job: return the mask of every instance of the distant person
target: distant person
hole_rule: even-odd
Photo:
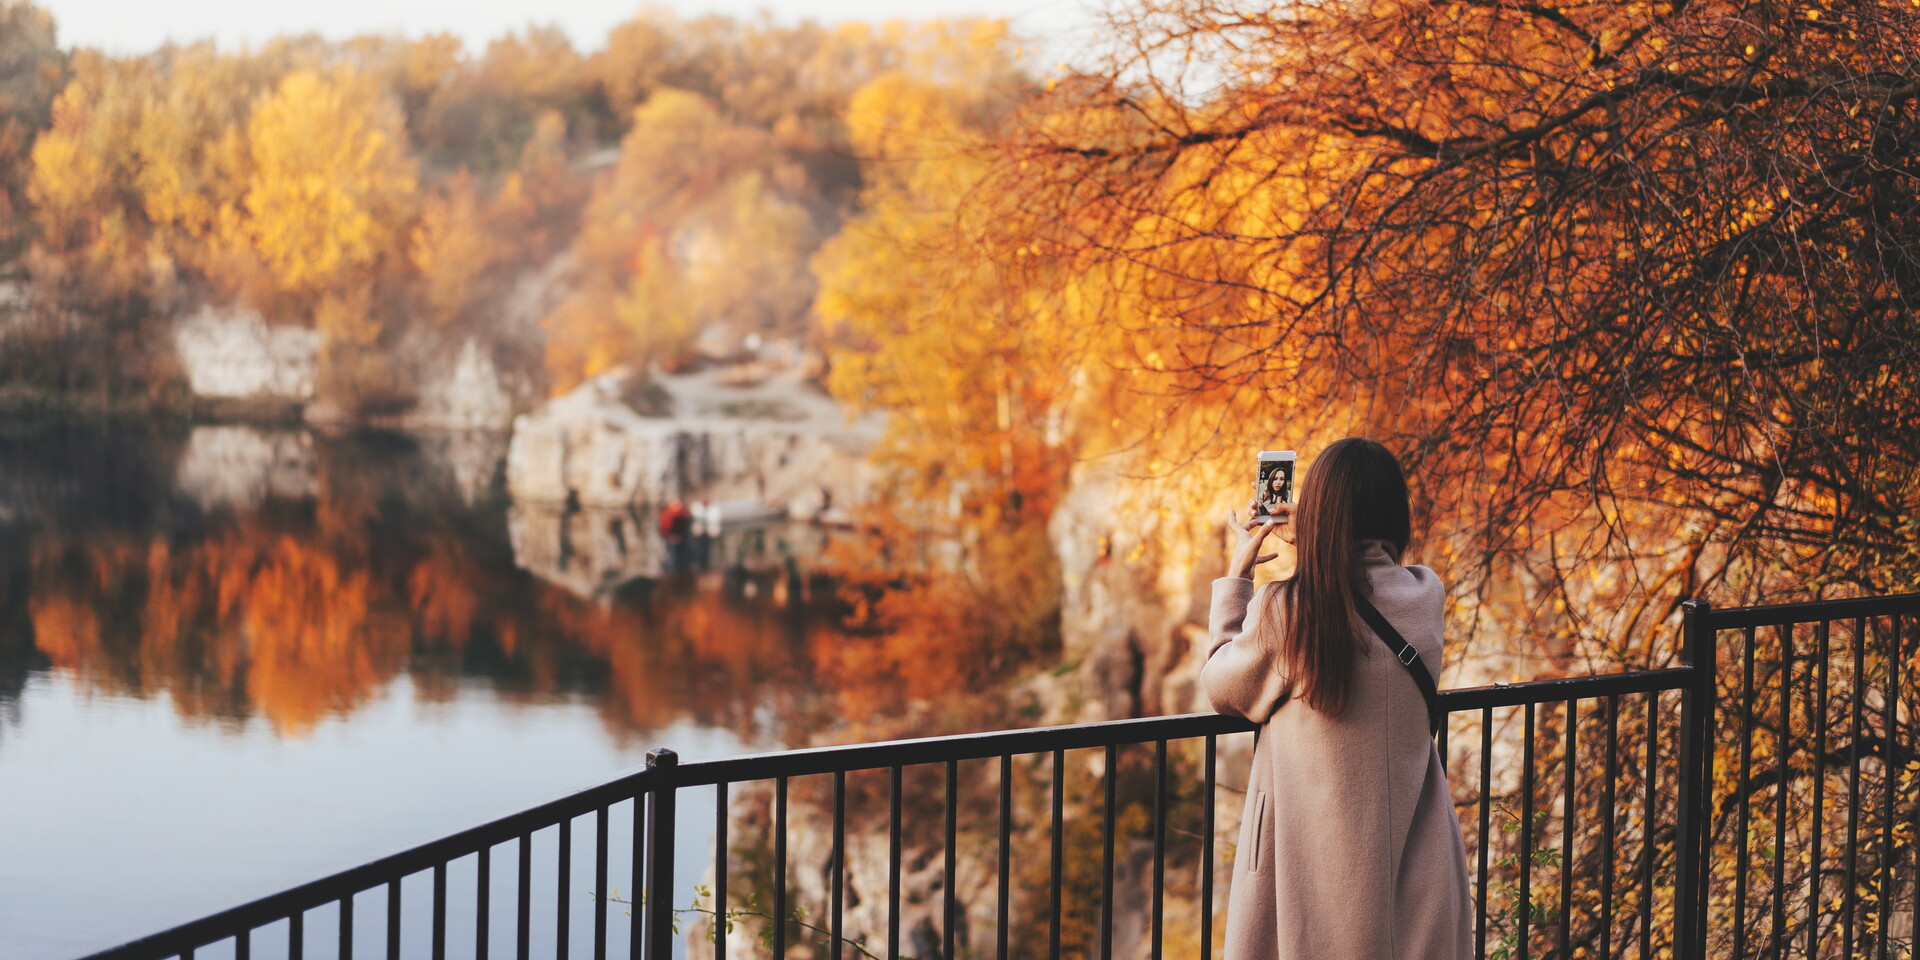
[[[1252,761],[1229,899],[1225,947],[1226,960],[1464,960],[1471,955],[1473,917],[1461,831],[1431,732],[1428,699],[1415,673],[1441,664],[1444,586],[1430,569],[1399,564],[1411,536],[1407,485],[1396,458],[1377,442],[1351,438],[1335,442],[1311,465],[1299,505],[1279,504],[1282,522],[1239,524],[1247,531],[1224,577],[1214,582],[1210,621],[1211,649],[1201,679],[1214,709],[1263,724]],[[1255,590],[1253,568],[1279,555],[1260,553],[1270,533],[1297,549],[1294,575]],[[1370,613],[1384,618],[1385,631],[1368,626]]]
[[[680,499],[673,499],[660,511],[657,521],[660,533],[671,542],[679,542],[687,537],[692,530],[693,518],[690,510]]]

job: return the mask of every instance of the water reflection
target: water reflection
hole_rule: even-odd
[[[175,472],[178,489],[207,509],[226,507],[256,508],[270,497],[282,499],[306,499],[317,494],[317,467],[311,435],[305,431],[287,430],[272,431],[232,425],[205,425],[192,428]]]
[[[809,648],[835,645],[834,591],[807,571],[834,535],[802,524],[735,532],[716,538],[667,538],[642,511],[583,511],[508,504],[497,483],[501,442],[483,435],[417,440],[388,434],[330,438],[299,431],[204,425],[172,431],[68,425],[0,430],[0,703],[17,714],[28,674],[49,668],[106,694],[166,698],[181,715],[216,725],[263,717],[282,735],[299,736],[327,717],[347,716],[404,674],[423,698],[450,698],[460,682],[482,682],[512,701],[588,696],[616,735],[694,720],[765,739],[766,708],[804,712]]]

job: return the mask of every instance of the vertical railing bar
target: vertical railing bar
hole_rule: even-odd
[[[1105,747],[1103,823],[1102,891],[1098,956],[1103,960],[1110,960],[1112,949],[1114,866],[1117,765],[1117,745],[1109,744]]]
[[[669,748],[654,748],[646,754],[646,769],[650,802],[647,808],[646,850],[647,866],[644,891],[646,935],[645,960],[670,960],[673,954],[674,918],[672,899],[674,889],[677,811],[678,754]]]
[[[647,800],[650,796],[644,784],[634,795],[634,862],[626,878],[633,888],[626,891],[626,952],[629,960],[640,960],[647,947],[647,845]],[[720,885],[726,888],[726,856],[716,856],[715,864],[720,864]],[[716,830],[717,844],[716,851],[726,851],[726,828]],[[719,939],[726,940],[726,933],[722,932]]]
[[[902,767],[895,765],[890,768],[888,881],[887,932],[888,942],[886,960],[899,960],[899,911],[900,899]]]
[[[1776,768],[1772,888],[1771,951],[1774,958],[1784,958],[1786,942],[1785,917],[1785,879],[1786,841],[1785,826],[1789,811],[1787,799],[1790,780],[1790,758],[1793,751],[1793,743],[1790,736],[1793,681],[1792,625],[1776,625],[1775,634],[1779,647],[1779,716],[1775,740]]]
[[[609,836],[610,805],[601,805],[596,809],[595,824],[595,859],[593,937],[593,960],[606,960],[608,930]]]
[[[1559,958],[1569,958],[1571,954],[1572,863],[1574,850],[1574,797],[1576,790],[1578,699],[1569,699],[1565,703],[1566,738],[1563,761],[1564,784],[1560,860],[1560,893],[1558,935]]]
[[[1049,903],[1049,960],[1059,960],[1060,955],[1063,834],[1064,774],[1064,751],[1056,748],[1052,753],[1051,833],[1050,840],[1051,845]]]
[[[1201,895],[1202,911],[1199,919],[1200,933],[1200,960],[1212,960],[1214,841],[1215,825],[1216,777],[1215,773],[1217,750],[1216,735],[1208,734],[1205,738],[1203,799]]]
[[[305,911],[296,909],[289,916],[288,943],[288,950],[289,960],[303,960],[305,936],[304,929],[304,917]]]
[[[1850,959],[1857,951],[1854,916],[1857,906],[1857,856],[1860,783],[1859,740],[1862,720],[1863,694],[1862,690],[1865,620],[1858,617],[1854,623],[1854,637],[1852,646],[1850,706],[1850,739],[1848,750],[1850,773],[1848,796],[1847,832],[1843,926],[1843,950]]]
[[[251,960],[251,944],[252,928],[242,929],[236,936],[235,960]]]
[[[1682,663],[1693,672],[1682,692],[1678,756],[1675,845],[1674,954],[1676,960],[1703,960],[1707,885],[1704,881],[1711,830],[1708,813],[1711,808],[1714,716],[1717,675],[1716,632],[1711,623],[1711,604],[1693,598],[1682,603]]]
[[[1810,858],[1806,957],[1817,957],[1820,940],[1819,929],[1821,875],[1824,863],[1823,837],[1824,829],[1824,787],[1826,779],[1826,750],[1828,678],[1828,658],[1830,654],[1830,621],[1817,622],[1815,630],[1816,652],[1814,661],[1815,683],[1809,710],[1809,721],[1814,731],[1811,810],[1812,831]]]
[[[830,885],[830,938],[832,942],[832,957],[836,960],[841,960],[844,951],[843,924],[843,895],[846,871],[845,858],[845,808],[846,776],[845,771],[834,771],[832,843],[833,875]]]
[[[729,825],[729,784],[723,780],[715,783],[715,883],[713,889],[713,920],[714,956],[721,959],[726,956],[728,929],[728,890],[730,849],[728,833]],[[838,871],[838,852],[836,848],[834,867]]]
[[[1640,867],[1640,895],[1638,903],[1640,951],[1641,960],[1648,960],[1651,956],[1651,912],[1653,896],[1653,862],[1655,855],[1654,837],[1657,809],[1658,705],[1659,692],[1650,692],[1646,694],[1645,727],[1646,734],[1645,761],[1642,779],[1643,801]],[[1677,957],[1682,941],[1680,928],[1676,925],[1673,950]],[[1676,909],[1686,896],[1680,886],[1676,885],[1675,894]],[[1688,841],[1676,833],[1676,850],[1684,849]]]
[[[999,767],[999,844],[997,864],[996,960],[1007,960],[1009,947],[1010,860],[1010,835],[1013,828],[1012,787],[1012,755],[1001,755]]]
[[[1153,836],[1154,855],[1152,883],[1152,900],[1150,924],[1151,931],[1150,960],[1161,960],[1164,954],[1163,937],[1164,907],[1164,874],[1166,819],[1166,773],[1167,743],[1165,739],[1156,740],[1154,763]]]
[[[518,879],[517,906],[516,960],[530,960],[531,896],[531,831],[521,833],[519,838],[517,868]]]
[[[1880,912],[1877,949],[1878,960],[1888,960],[1890,945],[1890,924],[1893,918],[1893,903],[1896,896],[1893,839],[1894,835],[1895,787],[1898,771],[1895,762],[1898,740],[1898,718],[1899,666],[1902,645],[1899,616],[1888,617],[1887,684],[1884,695],[1885,730],[1882,741],[1883,799],[1880,870]],[[1908,951],[1910,958],[1920,953],[1920,929],[1910,931],[1910,942],[1916,946]],[[1916,873],[1915,899],[1920,899],[1920,873]],[[1920,845],[1920,836],[1914,842]]]
[[[394,878],[387,883],[387,922],[386,935],[388,960],[400,960],[401,910],[401,878]]]
[[[1692,960],[1707,960],[1706,944],[1708,935],[1712,840],[1714,832],[1712,803],[1716,755],[1714,734],[1717,730],[1718,700],[1717,630],[1708,629],[1704,640],[1711,652],[1702,685],[1702,728],[1695,740],[1699,747],[1697,802],[1696,855],[1693,938]]]
[[[1601,810],[1603,820],[1601,833],[1600,922],[1599,928],[1600,956],[1608,960],[1612,959],[1613,907],[1613,893],[1616,880],[1615,859],[1616,820],[1615,816],[1616,788],[1615,780],[1619,776],[1618,761],[1618,721],[1619,695],[1606,697],[1604,722],[1606,733]]]
[[[1750,864],[1750,786],[1753,721],[1755,705],[1754,674],[1756,636],[1754,627],[1748,626],[1743,631],[1738,769],[1735,841],[1735,877],[1731,911],[1733,956],[1746,957],[1747,876]]]
[[[557,857],[555,960],[568,960],[570,953],[570,933],[572,826],[572,816],[560,818]]]
[[[348,892],[340,899],[339,936],[340,945],[339,960],[352,960],[354,943],[354,902],[355,892]],[[477,955],[480,960],[485,960],[486,955],[484,949]]]
[[[1532,851],[1534,766],[1535,703],[1529,702],[1524,705],[1524,732],[1521,777],[1522,812],[1519,833],[1520,852],[1517,860],[1519,872],[1518,885],[1516,956],[1521,960],[1527,960],[1530,954],[1530,943]]]
[[[491,849],[492,843],[482,844],[478,852],[476,882],[475,960],[487,960],[489,953]]]
[[[1476,918],[1475,927],[1475,960],[1484,960],[1487,935],[1487,911],[1486,900],[1489,877],[1489,861],[1491,853],[1490,823],[1491,785],[1492,708],[1486,707],[1481,709],[1481,729],[1478,828],[1477,881],[1475,899]]]
[[[445,960],[446,952],[446,862],[435,863],[432,878],[431,945],[432,960]]]
[[[786,957],[787,897],[787,848],[789,780],[785,775],[775,778],[775,805],[773,822],[774,838],[774,887],[772,917],[772,956],[777,958]]]
[[[948,960],[956,960],[956,938],[955,921],[957,910],[957,895],[955,889],[957,877],[957,761],[950,759],[946,762],[945,819],[945,841],[943,854],[942,917],[943,956]]]
[[[1450,715],[1443,716],[1436,735],[1435,747],[1444,773],[1447,769],[1448,761]]]

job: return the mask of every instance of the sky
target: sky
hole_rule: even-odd
[[[398,33],[410,36],[446,31],[461,37],[472,52],[483,50],[488,40],[529,23],[555,24],[565,30],[581,50],[598,49],[612,26],[634,15],[640,4],[635,0],[263,0],[34,0],[56,18],[61,46],[90,46],[116,54],[144,53],[168,41],[188,42],[211,38],[225,50],[260,44],[274,36],[315,32],[334,40],[365,33]],[[1016,33],[1047,49],[1072,49],[1074,37],[1088,30],[1091,0],[784,0],[677,0],[658,4],[687,17],[717,12],[747,19],[764,9],[783,22],[906,19],[975,14],[1009,18]]]

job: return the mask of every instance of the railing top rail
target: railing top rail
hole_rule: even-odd
[[[675,781],[682,785],[705,785],[931,763],[1040,753],[1055,750],[1130,744],[1252,731],[1257,725],[1243,719],[1208,713],[1187,714],[802,749],[682,763]],[[1690,667],[1587,676],[1444,690],[1440,694],[1443,708],[1452,711],[1591,698],[1681,688],[1692,674]]]
[[[1718,630],[1824,621],[1833,621],[1894,615],[1920,614],[1920,592],[1880,596],[1847,598],[1710,610],[1707,615],[1707,624],[1711,629]]]
[[[1534,703],[1549,703],[1684,688],[1694,675],[1694,667],[1674,667],[1653,670],[1550,679],[1511,684],[1499,683],[1487,686],[1442,690],[1439,695],[1443,710],[1451,712]]]
[[[791,750],[680,764],[676,782],[682,785],[704,785],[921,764],[1039,753],[1054,750],[1140,743],[1253,731],[1256,725],[1244,719],[1209,713],[1130,719]]]

